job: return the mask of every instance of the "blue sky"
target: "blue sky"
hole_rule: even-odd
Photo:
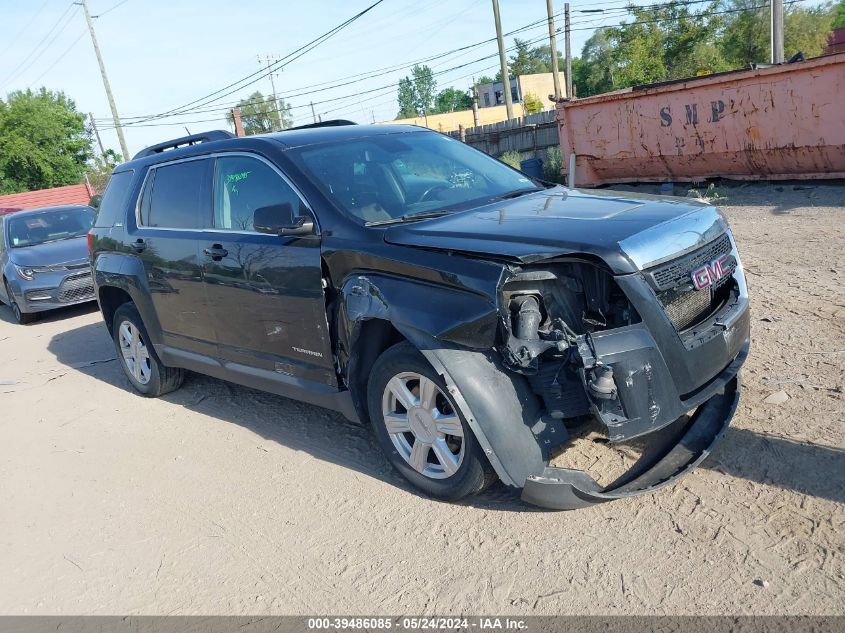
[[[255,77],[259,81],[183,116],[141,122],[139,118],[180,107],[260,69],[257,55],[284,56],[369,6],[375,0],[243,0],[88,0],[95,26],[119,113],[124,118],[126,139],[132,154],[150,144],[191,132],[228,127],[221,111],[255,90],[270,93],[270,79]],[[438,55],[428,63],[437,73],[438,89],[451,86],[466,90],[475,76],[494,75],[498,67],[495,41],[447,57],[439,54],[495,36],[491,0],[384,0],[380,5],[323,44],[286,66],[275,78],[277,91],[292,106],[295,124],[311,123],[310,101],[324,118],[349,118],[363,123],[393,118],[397,110],[395,85],[414,61]],[[0,95],[29,87],[64,91],[82,112],[92,112],[101,123],[103,143],[119,150],[116,134],[108,128],[109,108],[81,8],[68,0],[1,0],[4,18],[0,24]],[[621,21],[623,1],[599,0],[595,2],[576,0],[570,3],[573,10],[573,56],[579,53],[593,26]],[[504,32],[511,31],[546,17],[546,0],[500,0]],[[545,22],[518,34],[524,39],[549,41]],[[356,79],[353,75],[395,67],[379,77]],[[598,7],[609,11],[607,17],[578,11]],[[555,0],[555,11],[563,11],[563,1]],[[506,46],[512,46],[514,37],[507,37]],[[563,35],[559,36],[559,50],[563,50]]]

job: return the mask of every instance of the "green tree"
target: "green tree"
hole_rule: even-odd
[[[416,100],[413,82],[408,76],[399,80],[398,91],[398,99],[399,111],[396,118],[400,119],[416,117],[418,114],[416,110]]]
[[[756,0],[730,0],[726,8],[732,12],[726,16],[725,25],[718,43],[719,50],[729,67],[738,68],[757,63],[768,63],[771,59],[770,36],[770,10],[767,6],[761,7]],[[794,5],[786,7],[784,18],[784,51],[787,58],[800,51],[807,57],[817,56],[823,53],[827,43],[828,36],[834,25],[838,10],[842,10],[845,20],[845,1],[837,7],[825,4],[814,7],[805,7]]]
[[[237,105],[241,112],[241,118],[245,135],[252,135],[272,132],[282,130],[291,127],[293,120],[290,109],[283,99],[278,99],[278,112],[271,95],[265,97],[259,90],[240,101]],[[228,123],[233,124],[233,117],[230,111],[227,115]]]
[[[826,47],[829,35],[833,29],[837,15],[834,8],[827,4],[814,7],[804,7],[797,5],[793,5],[787,8],[784,18],[784,51],[787,59],[800,51],[807,57],[813,57],[823,54]]]
[[[610,91],[614,89],[614,76],[613,47],[606,30],[600,28],[586,42],[583,48],[581,58],[573,58],[572,71],[575,90],[579,97],[585,97]]]
[[[515,38],[514,42],[517,51],[509,58],[509,71],[512,76],[517,76],[550,72],[550,55],[547,46],[544,52],[542,48],[531,48],[528,42]]]
[[[411,70],[411,75],[400,80],[398,88],[398,100],[399,112],[396,118],[407,118],[421,115],[425,116],[433,111],[435,99],[436,83],[431,68],[425,65],[415,65]]]
[[[839,0],[841,1],[832,8],[833,20],[832,28],[834,29],[841,28],[845,27],[845,0]]]
[[[11,92],[4,103],[0,99],[0,193],[11,193],[79,183],[83,178],[87,160],[92,156],[90,136],[86,129],[84,115],[76,110],[75,103],[61,92],[53,92],[42,87],[37,93],[30,90]]]
[[[440,91],[435,98],[434,112],[439,113],[453,112],[459,110],[464,110],[472,108],[472,98],[465,92],[452,87]]]
[[[103,155],[94,156],[87,170],[88,179],[95,191],[99,194],[103,193],[108,182],[115,167],[123,161],[122,156],[118,153],[111,149],[106,149]]]
[[[412,77],[416,99],[415,103],[417,111],[424,115],[431,111],[434,105],[436,83],[431,68],[425,65],[415,65],[412,69]]]
[[[529,93],[523,96],[523,103],[526,114],[533,114],[541,112],[543,109],[543,103],[537,95],[532,93]]]

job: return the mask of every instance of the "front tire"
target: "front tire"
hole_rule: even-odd
[[[368,406],[372,429],[377,441],[394,468],[415,486],[429,495],[446,500],[456,500],[481,492],[495,480],[495,472],[440,377],[422,355],[409,343],[401,343],[390,348],[381,355],[374,365],[368,385]]]
[[[162,364],[151,343],[145,327],[134,303],[125,303],[116,310],[113,319],[113,338],[118,360],[126,376],[136,391],[145,397],[158,397],[180,388],[184,378],[184,371],[179,368],[171,368]]]
[[[32,323],[38,319],[38,313],[26,313],[22,312],[7,282],[3,282],[5,283],[6,292],[9,300],[9,304],[16,322],[21,325],[26,325]]]

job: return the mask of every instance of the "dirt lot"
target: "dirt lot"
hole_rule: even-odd
[[[842,614],[845,603],[845,289],[845,187],[733,187],[722,202],[733,224],[747,268],[753,307],[753,349],[744,374],[745,392],[733,426],[711,458],[693,474],[660,494],[569,513],[542,512],[522,505],[500,486],[466,505],[438,503],[413,493],[381,457],[365,431],[324,410],[195,375],[180,390],[160,400],[145,400],[129,391],[98,313],[90,308],[69,310],[26,328],[12,324],[9,308],[0,308],[0,614],[64,614],[463,613],[586,614]],[[763,399],[782,390],[790,399],[769,405]]]

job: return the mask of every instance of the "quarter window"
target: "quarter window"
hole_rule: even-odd
[[[133,171],[130,170],[113,174],[109,180],[99,206],[94,226],[99,227],[111,227],[118,223],[123,223],[133,177]]]
[[[278,214],[293,224],[294,218],[305,213],[305,208],[296,192],[277,172],[261,160],[244,156],[219,157],[216,162],[215,179],[214,228],[248,231],[254,230],[254,216],[256,209],[267,207],[275,207]]]
[[[201,211],[205,197],[205,177],[208,164],[208,160],[194,160],[157,167],[151,175],[152,180],[145,189],[142,204],[142,224],[151,227],[194,229],[202,227]]]

